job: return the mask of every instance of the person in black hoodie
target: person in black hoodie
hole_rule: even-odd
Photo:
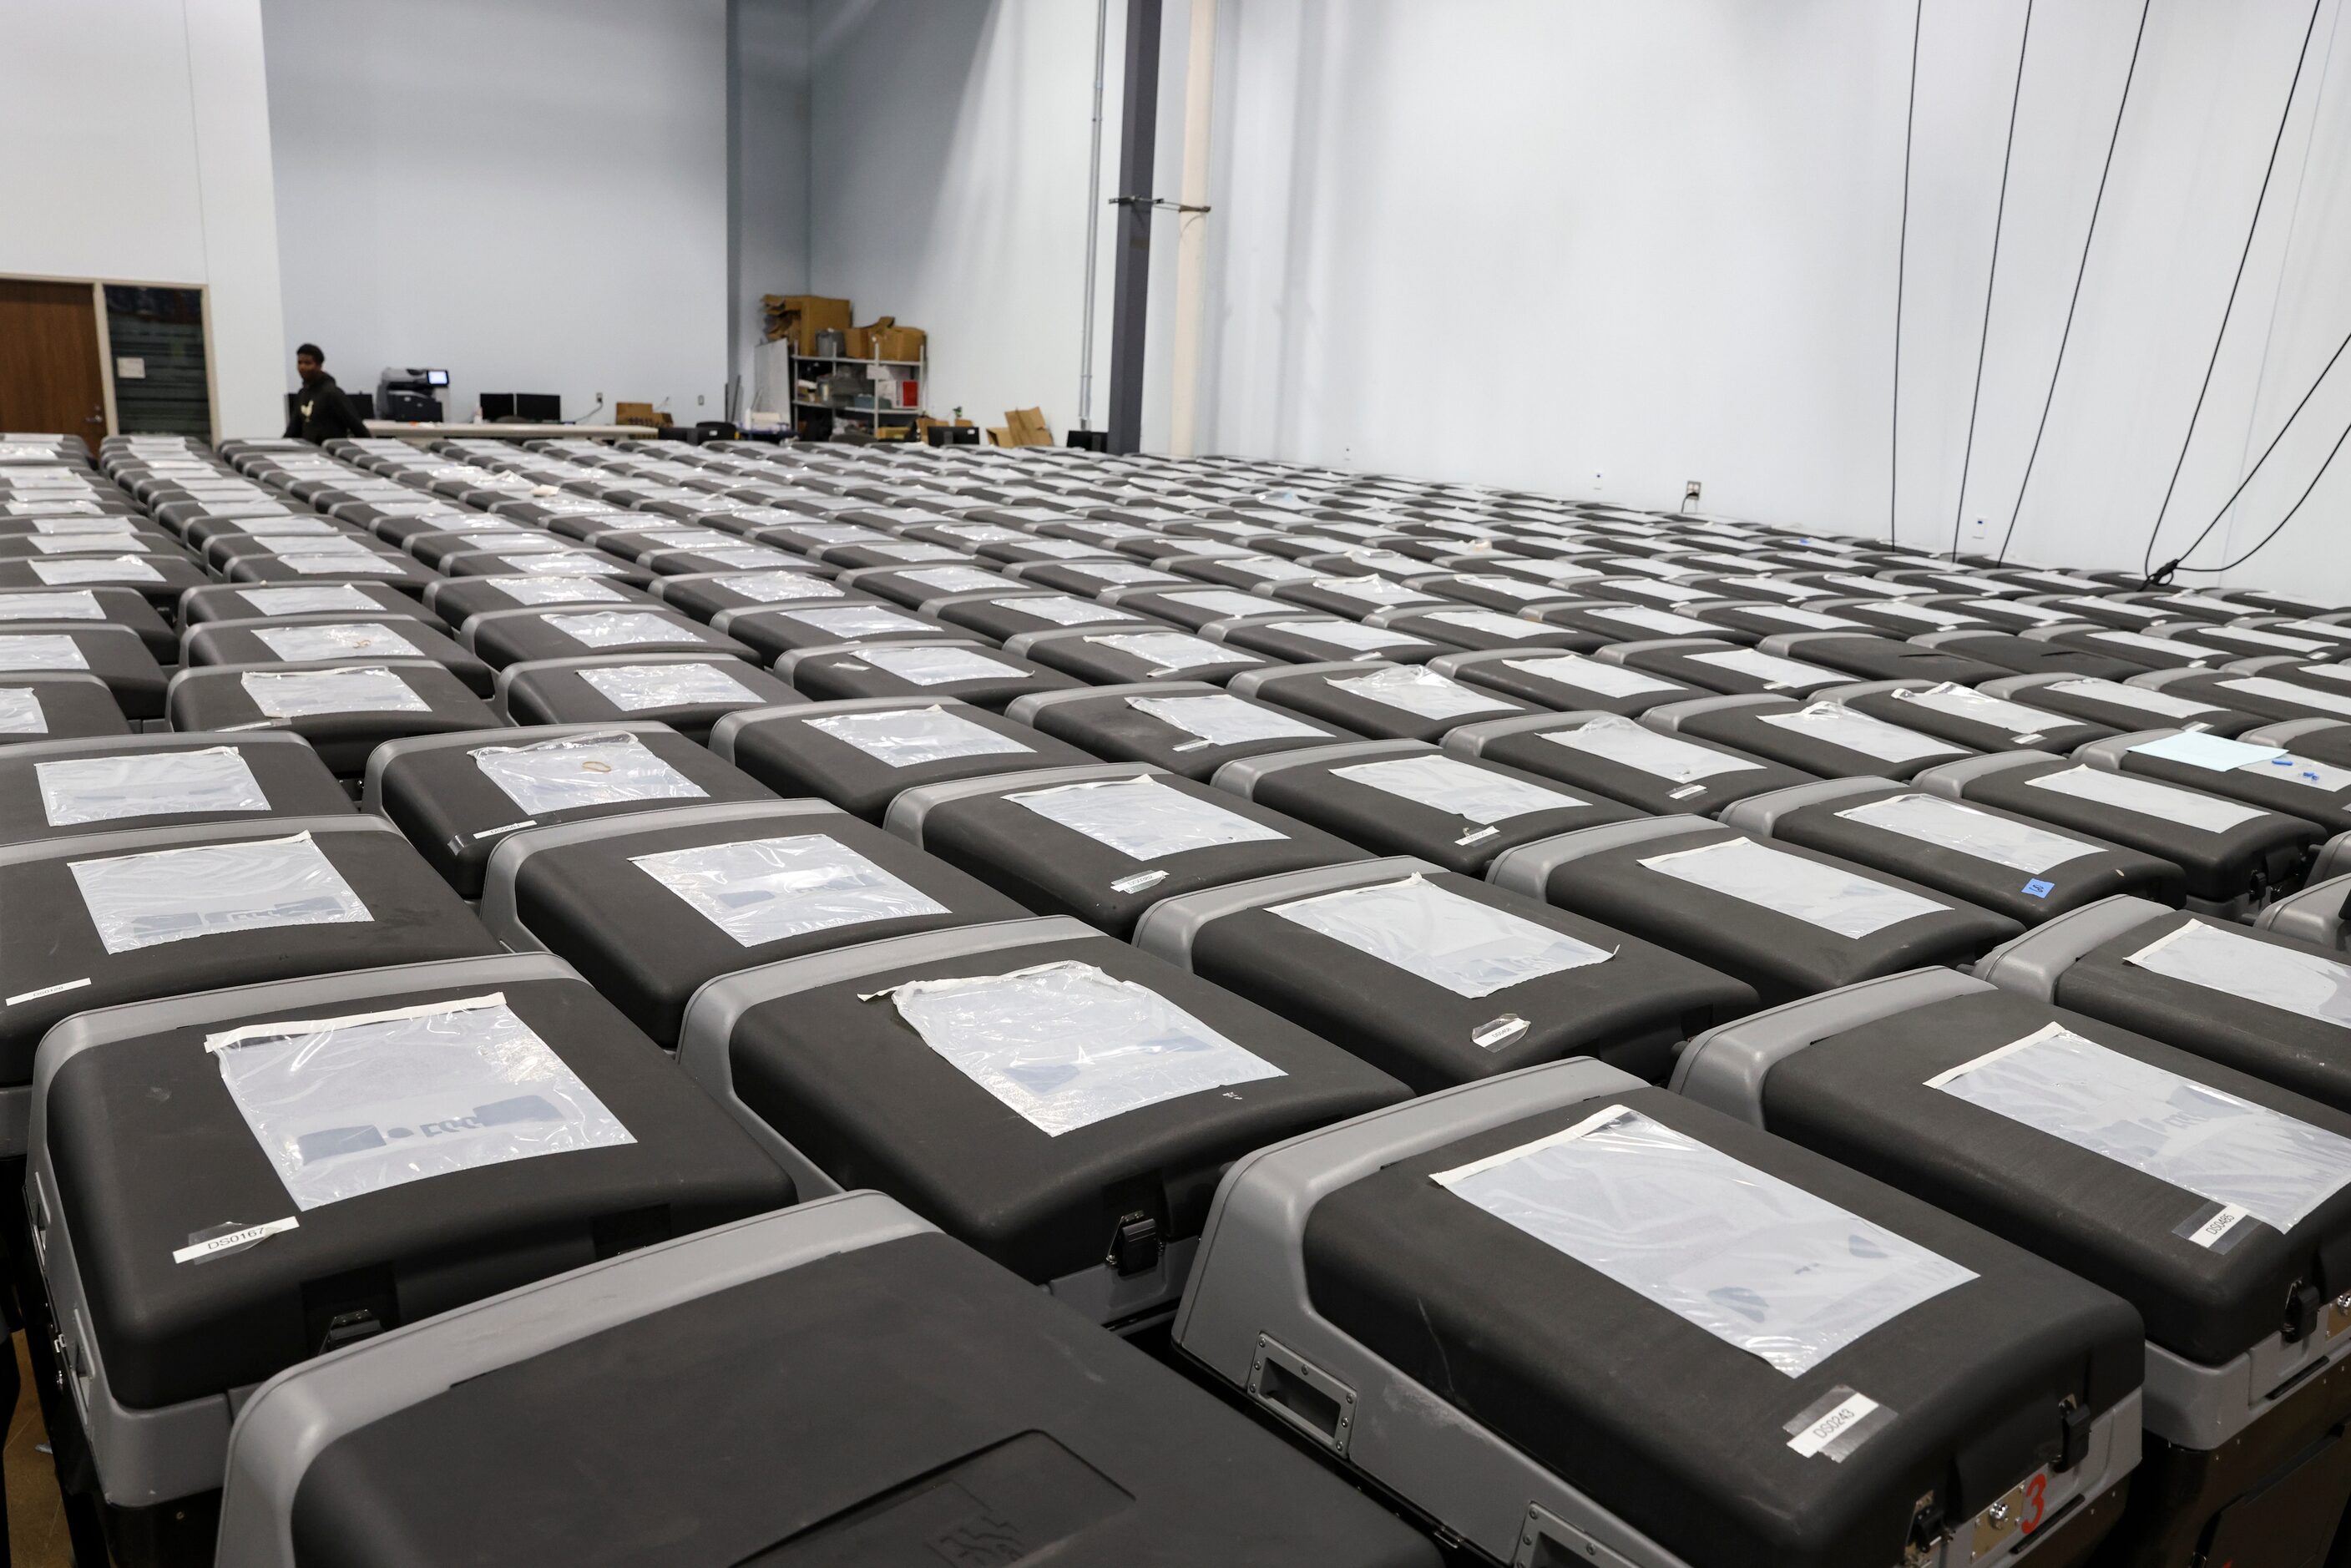
[[[323,369],[323,352],[316,344],[305,343],[298,347],[296,362],[302,384],[293,402],[285,434],[318,444],[341,437],[363,438],[370,433],[348,396]]]

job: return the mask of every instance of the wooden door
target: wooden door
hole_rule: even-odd
[[[68,434],[83,436],[93,453],[108,433],[93,291],[89,284],[0,279],[0,431]]]

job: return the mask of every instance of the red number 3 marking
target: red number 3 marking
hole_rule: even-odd
[[[2022,1532],[2029,1534],[2043,1521],[2045,1506],[2046,1475],[2036,1474],[2026,1483],[2025,1491],[2029,1511],[2022,1522]]]

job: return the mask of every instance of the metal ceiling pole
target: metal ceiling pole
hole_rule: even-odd
[[[1196,424],[1204,297],[1214,67],[1217,10],[1217,0],[1193,0],[1186,72],[1184,155],[1179,198],[1173,361],[1171,375],[1169,453],[1188,457],[1196,451]]]
[[[1090,431],[1094,361],[1094,330],[1096,309],[1101,177],[1108,0],[1097,0],[1097,8],[1090,164],[1087,203],[1079,413],[1079,429]]]
[[[1140,448],[1147,312],[1162,14],[1162,0],[1127,0],[1119,181],[1116,263],[1113,289],[1109,441],[1112,452],[1131,453]]]

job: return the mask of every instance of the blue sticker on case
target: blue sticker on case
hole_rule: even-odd
[[[2026,894],[2037,898],[2044,898],[2053,890],[2054,883],[2045,880],[2037,879],[2026,882],[2022,890]]]

